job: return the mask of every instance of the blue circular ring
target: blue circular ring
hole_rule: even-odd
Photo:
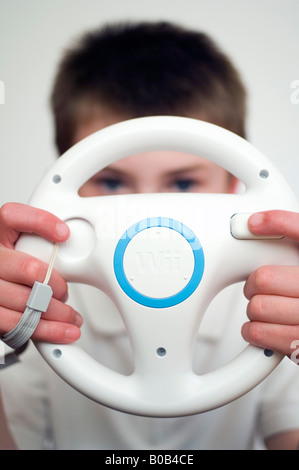
[[[185,225],[173,219],[165,217],[152,217],[139,221],[128,229],[119,240],[114,253],[114,270],[118,283],[125,293],[133,300],[142,305],[153,308],[164,308],[176,305],[187,299],[195,290],[201,281],[204,270],[204,254],[200,242],[193,232]],[[192,248],[194,259],[194,269],[190,280],[186,286],[179,292],[171,296],[160,298],[149,297],[142,294],[132,287],[125,274],[123,260],[126,249],[128,245],[135,235],[142,231],[152,227],[164,227],[175,230],[184,237]]]

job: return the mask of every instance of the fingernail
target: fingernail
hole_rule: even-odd
[[[76,328],[67,328],[65,331],[65,335],[66,339],[71,340],[73,341],[78,339],[80,335],[80,333],[78,329]]]
[[[80,316],[82,315],[76,314],[75,325],[79,327],[81,327],[83,323],[83,318]]]
[[[69,236],[69,229],[67,225],[63,223],[57,223],[56,226],[56,233],[58,236],[58,237],[63,239],[67,237],[68,234]]]
[[[264,214],[262,213],[256,213],[251,216],[249,220],[249,223],[252,228],[261,226],[263,224],[264,220]]]

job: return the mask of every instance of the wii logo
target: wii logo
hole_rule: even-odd
[[[0,104],[5,104],[5,87],[4,82],[0,80]]]
[[[149,273],[158,274],[179,273],[180,269],[180,258],[178,250],[164,250],[157,252],[150,251],[144,252],[136,252],[137,264],[140,273],[144,274]]]

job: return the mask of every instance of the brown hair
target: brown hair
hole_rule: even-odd
[[[55,139],[60,154],[64,153],[74,142],[74,133],[84,117],[80,111],[84,103],[91,107],[105,106],[130,118],[153,115],[170,115],[191,116],[218,124],[245,138],[246,92],[238,73],[227,57],[206,34],[189,30],[169,23],[125,23],[106,26],[96,31],[85,34],[74,47],[66,52],[60,64],[52,93],[52,107],[55,119]]]

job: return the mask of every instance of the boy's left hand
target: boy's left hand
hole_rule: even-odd
[[[243,325],[242,334],[245,340],[251,344],[280,352],[290,357],[294,349],[295,340],[298,348],[299,344],[299,266],[264,266],[259,268],[248,277],[244,289],[244,293],[249,302],[247,310],[247,314],[250,321]],[[299,243],[299,213],[280,211],[276,210],[258,213],[251,216],[248,223],[249,228],[254,234],[271,235],[281,235]]]

